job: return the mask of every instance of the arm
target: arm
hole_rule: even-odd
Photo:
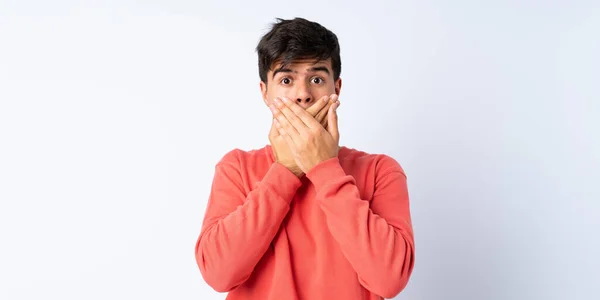
[[[272,164],[262,181],[257,184],[251,192],[246,195],[242,183],[240,164],[233,151],[217,164],[201,232],[197,241],[195,251],[196,260],[202,275],[206,282],[217,291],[222,292],[230,291],[241,284],[249,278],[254,268],[266,251],[277,232],[289,209],[289,204],[301,183],[297,177],[283,166],[277,163]]]
[[[405,174],[399,165],[391,157],[385,156],[376,167],[374,194],[371,202],[361,199],[353,177],[345,174],[337,158],[326,160],[309,171],[307,176],[315,186],[319,204],[326,217],[329,230],[340,246],[343,253],[355,270],[362,285],[372,292],[386,298],[393,298],[406,286],[414,266],[414,241],[409,208],[409,201]]]

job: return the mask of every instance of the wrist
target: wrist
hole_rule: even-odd
[[[297,166],[295,165],[286,164],[282,162],[276,162],[278,163],[285,167],[286,169],[292,173],[297,177],[300,178],[306,174]]]
[[[333,180],[347,175],[341,165],[338,157],[334,157],[324,161],[317,165],[308,172],[307,171],[306,176],[315,186],[318,193],[321,189]]]

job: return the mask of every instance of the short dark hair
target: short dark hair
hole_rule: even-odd
[[[257,46],[259,74],[261,80],[266,84],[267,82],[267,74],[274,63],[281,62],[281,67],[285,67],[295,60],[302,59],[315,59],[318,61],[331,59],[333,75],[335,80],[339,78],[341,71],[340,49],[337,37],[334,33],[318,23],[301,18],[295,18],[291,20],[285,20],[277,17],[277,22],[273,23],[270,31],[263,36]]]

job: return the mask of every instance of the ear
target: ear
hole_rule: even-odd
[[[263,100],[265,104],[266,105],[268,106],[269,105],[267,97],[267,85],[262,80],[260,83],[260,87]]]
[[[339,96],[341,91],[342,84],[342,80],[343,79],[339,78],[338,79],[335,83],[335,94]]]

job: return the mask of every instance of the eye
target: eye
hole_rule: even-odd
[[[315,77],[311,79],[312,83],[319,84],[323,83],[323,79],[319,77]]]
[[[285,85],[287,85],[291,83],[291,79],[287,77],[283,77],[285,78],[282,78],[280,82]]]

